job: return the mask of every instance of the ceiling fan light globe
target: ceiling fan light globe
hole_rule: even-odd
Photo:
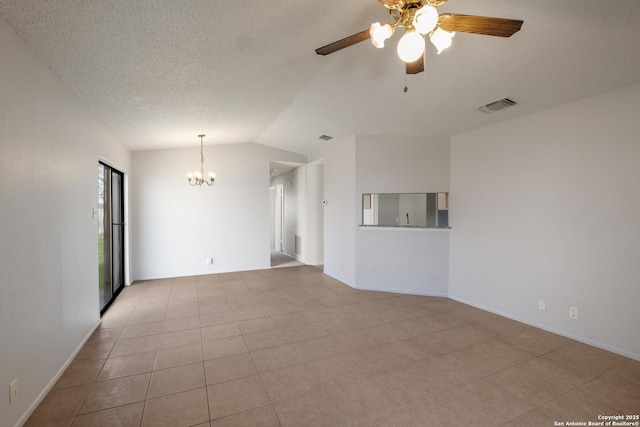
[[[424,6],[416,12],[413,20],[413,24],[417,32],[423,34],[427,34],[435,28],[437,24],[439,15],[435,7],[426,5]]]
[[[404,34],[398,43],[397,48],[397,53],[401,60],[408,63],[418,60],[425,50],[425,43],[423,38],[418,32],[411,31]]]
[[[392,36],[393,32],[392,26],[388,24],[382,25],[378,22],[371,24],[370,31],[370,35],[372,43],[376,48],[383,48],[385,40],[386,40]]]
[[[431,42],[437,49],[437,53],[440,54],[444,50],[450,46],[452,42],[452,38],[456,35],[454,31],[450,32],[438,28],[430,37]]]

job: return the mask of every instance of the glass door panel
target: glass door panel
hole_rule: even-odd
[[[112,245],[111,249],[112,253],[111,259],[112,263],[112,290],[113,294],[117,294],[124,286],[124,219],[123,186],[123,174],[117,171],[112,170],[111,188],[112,192],[111,202],[112,212]]]
[[[101,314],[105,311],[124,286],[124,201],[123,174],[103,163],[99,163],[98,176],[98,250],[99,272],[99,298]]]

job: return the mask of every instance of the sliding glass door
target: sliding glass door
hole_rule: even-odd
[[[100,309],[102,314],[108,307],[124,286],[124,177],[122,173],[103,163],[99,163],[98,186],[99,191],[98,200],[98,234],[99,286]]]

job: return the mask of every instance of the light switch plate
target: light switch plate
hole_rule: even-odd
[[[10,403],[13,403],[17,398],[18,394],[17,383],[17,379],[12,382],[11,382],[9,387],[10,389]]]

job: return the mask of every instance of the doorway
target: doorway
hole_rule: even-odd
[[[123,288],[125,280],[124,269],[125,252],[124,248],[125,242],[124,220],[125,216],[124,207],[124,174],[104,163],[99,162],[98,175],[98,230],[99,292],[100,314],[104,313]]]
[[[323,203],[324,195],[324,164],[322,160],[309,164],[299,164],[270,161],[270,205],[271,267],[302,265],[306,264],[318,266],[324,264],[324,207]]]

